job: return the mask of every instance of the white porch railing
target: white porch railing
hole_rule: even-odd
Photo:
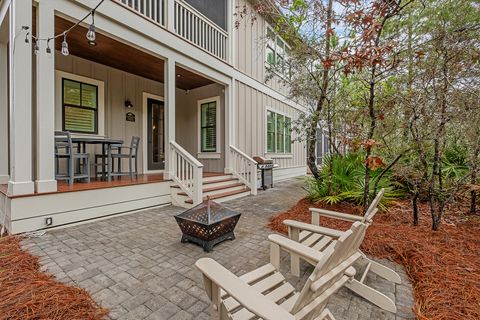
[[[175,32],[187,40],[218,57],[223,60],[227,60],[228,33],[219,27],[197,10],[185,2],[180,0],[176,0],[174,8],[174,24]]]
[[[166,2],[168,0],[115,0],[121,3],[125,6],[146,18],[150,20],[163,26],[165,26],[165,22]]]
[[[170,163],[170,178],[192,199],[194,206],[202,202],[203,168],[203,164],[202,164],[177,143],[173,141],[170,141],[170,151],[169,155]]]
[[[230,145],[230,167],[232,171],[232,174],[249,187],[251,191],[251,194],[256,195],[257,193],[257,162],[247,155],[240,150],[235,147]]]
[[[150,21],[167,28],[172,32],[174,32],[186,40],[225,61],[228,59],[228,49],[229,37],[228,33],[213,22],[199,11],[184,1],[180,0],[112,0],[119,3]],[[174,24],[166,22],[172,19]],[[169,14],[173,14],[172,18]]]

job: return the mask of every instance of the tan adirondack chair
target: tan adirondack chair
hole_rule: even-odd
[[[290,220],[283,221],[288,227],[289,238],[300,243],[306,247],[321,252],[327,248],[344,234],[345,232],[320,226],[320,216],[354,222],[361,222],[365,224],[367,228],[372,222],[375,215],[378,210],[377,206],[385,192],[383,188],[374,199],[363,217],[321,209],[311,208],[312,220],[311,224]],[[396,313],[396,307],[394,302],[384,294],[366,285],[365,282],[368,272],[372,272],[385,279],[398,284],[401,283],[400,276],[393,270],[384,266],[377,262],[370,259],[359,249],[364,237],[364,234],[356,245],[356,251],[361,255],[358,263],[364,266],[363,272],[359,280],[355,279],[346,283],[346,287],[383,309],[391,312]],[[299,276],[300,268],[300,259],[304,260],[313,265],[317,264],[318,260],[299,254],[291,253],[291,273],[296,276]]]
[[[357,250],[349,249],[356,244],[366,228],[365,224],[356,222],[353,226],[324,251],[320,252],[304,246],[285,237],[274,235],[268,236],[271,242],[270,263],[242,276],[238,277],[210,258],[201,258],[195,264],[203,272],[206,292],[218,313],[218,319],[232,319],[236,320],[247,319],[282,320],[310,320],[335,319],[326,306],[329,297],[348,282],[352,281],[356,271],[351,265],[362,256]],[[315,268],[300,292],[296,292],[294,288],[279,271],[281,250],[296,253],[318,261]],[[350,255],[346,253],[354,252]]]

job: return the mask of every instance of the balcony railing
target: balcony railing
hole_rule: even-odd
[[[173,28],[172,32],[174,32],[186,40],[219,58],[226,61],[228,58],[228,33],[217,25],[196,9],[184,1],[180,0],[114,0],[147,19],[148,20],[167,28]],[[166,15],[169,11],[167,7],[173,3],[173,18]],[[168,19],[173,19],[173,23],[167,23]]]
[[[116,0],[137,13],[150,20],[165,27],[165,20],[166,4],[165,6],[167,0]]]
[[[228,33],[216,25],[194,8],[185,2],[180,0],[177,0],[174,9],[175,17],[174,22],[175,32],[186,39],[223,60],[227,60],[227,55]]]

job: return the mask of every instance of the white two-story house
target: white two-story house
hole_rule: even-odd
[[[265,18],[259,16],[254,23],[247,19],[236,25],[236,10],[251,3],[241,0],[0,0],[0,221],[12,234],[84,221],[151,207],[172,204],[189,206],[198,203],[207,195],[219,201],[257,193],[257,168],[253,156],[272,158],[277,166],[274,171],[274,181],[306,174],[306,153],[304,144],[296,140],[290,126],[306,108],[287,98],[287,89],[282,86],[277,77],[288,77],[288,45],[279,37],[266,40],[267,32],[273,32]],[[133,137],[139,137],[137,170],[134,176],[110,177],[95,177],[97,154],[105,152],[101,139],[119,141],[128,146]],[[56,131],[69,131],[82,151],[89,155],[90,179],[75,180],[73,184],[56,179],[63,162],[56,157]],[[286,64],[272,80],[265,81],[269,64]],[[123,159],[122,168],[128,168],[128,159]]]

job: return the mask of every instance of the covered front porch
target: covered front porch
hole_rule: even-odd
[[[54,49],[47,53],[48,44],[40,42],[38,53],[32,56],[32,42],[17,41],[16,50],[7,50],[13,35],[8,20],[2,24],[1,48],[6,54],[1,56],[0,89],[9,93],[10,99],[3,104],[1,112],[8,121],[0,122],[2,155],[5,159],[0,168],[0,193],[3,223],[11,229],[14,222],[21,225],[14,233],[52,226],[45,218],[58,213],[58,219],[54,219],[53,226],[154,206],[172,203],[187,206],[197,204],[207,195],[220,195],[230,200],[231,195],[256,193],[256,168],[253,160],[230,144],[229,131],[230,116],[229,107],[232,96],[232,83],[206,74],[208,70],[198,70],[171,57],[163,56],[105,32],[98,25],[95,44],[90,43],[84,38],[88,28],[80,25],[68,32],[68,55],[61,51],[65,37],[57,37]],[[55,131],[69,131],[73,137],[90,137],[120,140],[127,146],[133,137],[139,137],[138,156],[138,167],[133,176],[113,177],[110,182],[95,176],[97,156],[102,150],[101,146],[87,143],[83,150],[90,158],[90,179],[77,180],[71,185],[57,179],[58,171],[65,167],[61,160],[57,171],[54,135]],[[17,3],[16,22],[20,26],[31,24],[33,36],[40,37],[50,34],[60,34],[75,24],[69,17],[57,11],[45,1],[33,8]],[[40,202],[43,208],[31,216],[26,205],[35,208]],[[128,160],[123,159],[121,168],[128,168]],[[30,9],[32,14],[31,23],[26,14]],[[23,30],[22,38],[30,35]],[[12,86],[7,85],[14,78]]]

